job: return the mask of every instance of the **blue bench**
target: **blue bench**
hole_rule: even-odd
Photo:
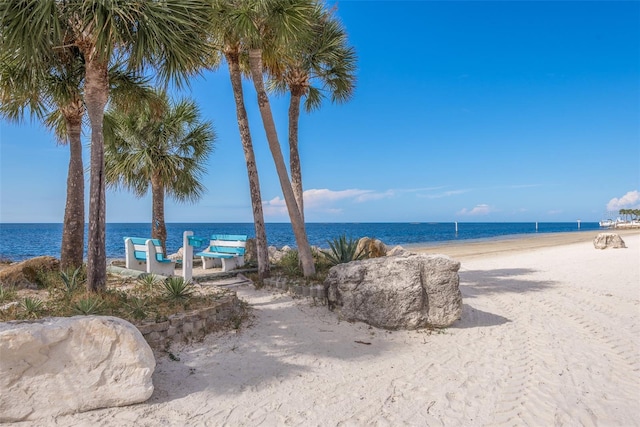
[[[126,258],[126,268],[141,271],[145,271],[151,274],[158,274],[168,276],[174,275],[175,263],[171,260],[164,257],[161,243],[159,239],[151,239],[132,237],[124,237]]]
[[[203,269],[218,267],[221,263],[222,271],[225,272],[240,267],[244,265],[244,260],[245,248],[247,237],[246,235],[220,235],[216,234],[211,236],[210,244],[204,251],[196,253],[195,256],[201,256]]]

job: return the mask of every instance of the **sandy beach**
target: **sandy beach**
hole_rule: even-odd
[[[242,330],[213,334],[201,342],[171,348],[178,361],[161,354],[154,376],[155,392],[146,404],[101,410],[16,425],[97,426],[269,426],[292,425],[319,426],[640,426],[640,233],[636,230],[620,232],[628,248],[596,250],[591,243],[597,231],[421,248],[425,252],[446,254],[461,261],[460,282],[464,306],[462,319],[442,331],[384,331],[359,323],[340,322],[326,307],[269,290],[256,290],[246,285],[235,289],[252,306],[252,319]]]

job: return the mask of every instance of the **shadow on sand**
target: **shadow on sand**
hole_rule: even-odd
[[[482,295],[488,295],[500,293],[515,293],[538,292],[553,286],[556,282],[550,281],[533,280],[525,278],[537,270],[522,268],[512,268],[510,269],[474,270],[460,272],[460,289],[464,298],[472,298]]]

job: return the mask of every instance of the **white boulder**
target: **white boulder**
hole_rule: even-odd
[[[146,401],[153,393],[152,374],[155,368],[155,360],[151,349],[139,331],[130,323],[119,318],[104,316],[79,316],[70,318],[50,318],[37,321],[0,323],[0,418],[0,422],[12,422],[36,419],[108,407],[129,405]]]

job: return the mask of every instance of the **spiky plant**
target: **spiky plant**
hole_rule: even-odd
[[[283,270],[286,275],[293,276],[301,276],[302,270],[301,272],[300,264],[299,255],[297,250],[292,250],[285,253],[281,259],[279,263]]]
[[[137,282],[140,285],[148,289],[149,292],[153,291],[153,290],[155,286],[159,281],[159,279],[156,275],[150,274],[146,275],[142,275],[138,277]]]
[[[16,294],[15,289],[11,287],[7,288],[0,284],[0,303],[5,303],[3,302],[11,300],[16,297],[15,296]]]
[[[367,258],[367,253],[365,249],[358,250],[358,239],[347,238],[344,234],[338,238],[328,241],[330,249],[329,251],[324,251],[324,254],[329,264],[332,266],[339,264],[346,263]]]
[[[149,305],[148,301],[139,298],[133,297],[129,301],[126,305],[129,313],[134,319],[138,320],[142,320],[146,318],[149,310]]]
[[[87,315],[95,315],[100,314],[103,304],[102,300],[98,297],[89,297],[78,301],[74,306],[74,312],[78,314]]]
[[[37,318],[43,307],[43,301],[37,298],[25,297],[20,304],[21,308],[24,310],[25,314],[29,317]]]
[[[82,280],[80,276],[81,268],[79,267],[72,271],[72,274],[70,270],[60,272],[60,276],[62,280],[65,287],[64,290],[68,296],[77,290]]]
[[[181,277],[168,277],[163,283],[163,295],[169,299],[175,301],[188,299],[192,295],[194,291],[192,283],[190,281],[186,281]]]

